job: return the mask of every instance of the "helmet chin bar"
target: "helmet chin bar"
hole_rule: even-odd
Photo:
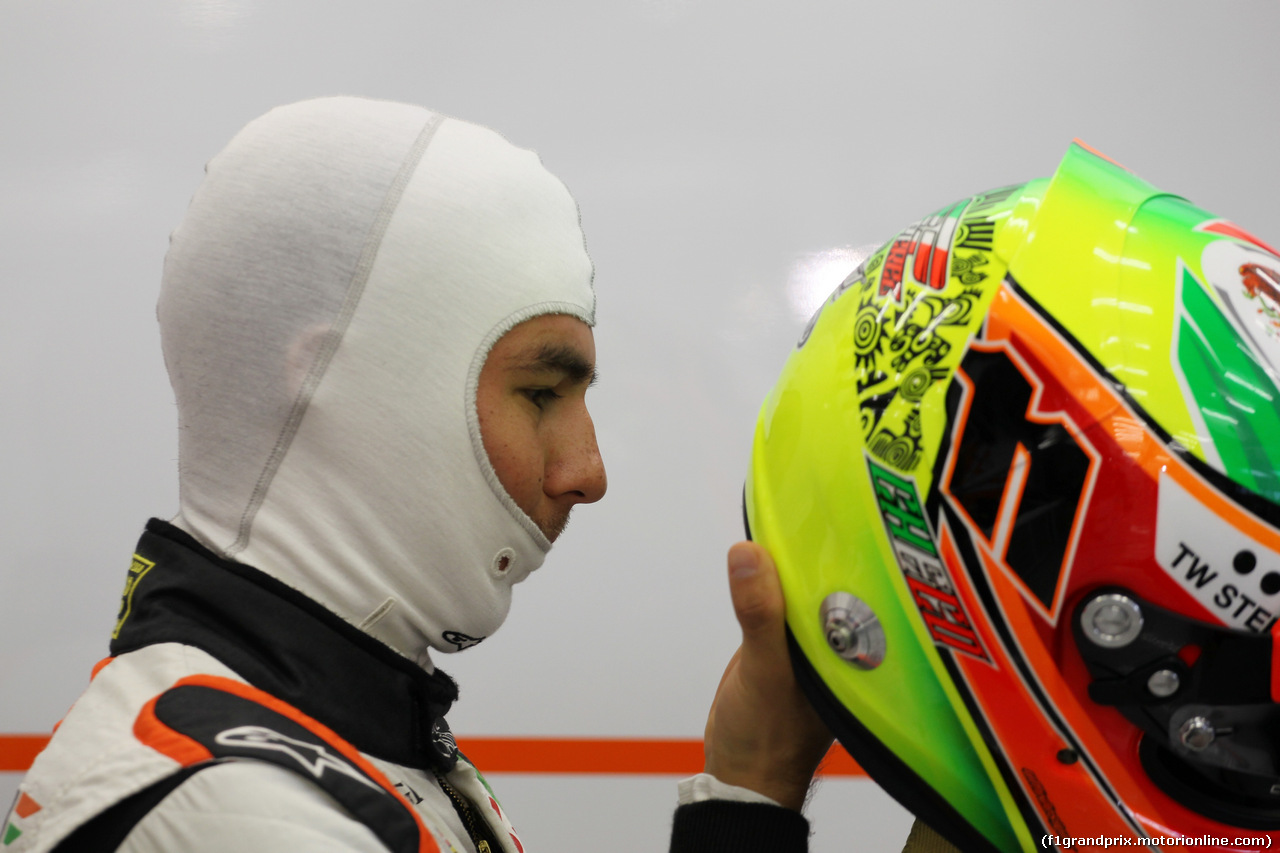
[[[1270,634],[1256,634],[1197,621],[1149,603],[1123,588],[1103,588],[1090,592],[1077,606],[1071,618],[1076,645],[1092,677],[1088,694],[1095,703],[1114,707],[1143,731],[1139,753],[1144,768],[1157,787],[1187,808],[1229,825],[1260,829],[1280,829],[1280,707],[1271,696],[1273,642]]]

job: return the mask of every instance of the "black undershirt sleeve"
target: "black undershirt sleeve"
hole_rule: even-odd
[[[792,853],[806,853],[808,847],[809,823],[801,814],[793,810],[773,805],[720,800],[708,800],[680,806],[675,812],[670,853]]]

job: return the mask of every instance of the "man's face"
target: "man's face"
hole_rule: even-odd
[[[502,485],[518,505],[552,542],[561,533],[575,504],[595,502],[605,495],[607,480],[584,394],[595,378],[595,348],[591,329],[579,319],[566,315],[543,315],[518,324],[495,343],[480,374],[477,392],[477,408],[484,447]]]

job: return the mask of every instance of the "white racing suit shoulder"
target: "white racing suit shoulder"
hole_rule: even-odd
[[[244,681],[212,656],[194,647],[164,642],[119,656],[103,667],[57,729],[48,747],[38,756],[22,785],[4,833],[12,840],[5,853],[41,853],[52,850],[74,830],[109,807],[182,769],[178,762],[140,741],[133,729],[145,705],[182,679],[201,674]],[[226,761],[192,774],[137,823],[120,849],[132,853],[157,851],[254,850],[386,851],[379,839],[331,796],[301,774],[251,759]],[[462,853],[475,849],[447,795],[431,773],[362,754],[411,804],[441,853]],[[489,824],[505,853],[523,853],[522,845],[473,766],[461,759],[447,777],[453,788],[468,797]]]
[[[142,818],[118,849],[119,853],[160,853],[179,850],[188,853],[221,853],[228,850],[253,851],[305,850],[320,853],[386,853],[387,849],[367,827],[350,816],[331,796],[295,773],[273,765],[252,761],[227,762],[192,775]]]

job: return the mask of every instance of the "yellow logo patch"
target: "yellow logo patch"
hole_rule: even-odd
[[[118,619],[112,634],[112,640],[117,638],[132,609],[133,596],[138,584],[148,571],[156,564],[134,553],[122,595]]]

